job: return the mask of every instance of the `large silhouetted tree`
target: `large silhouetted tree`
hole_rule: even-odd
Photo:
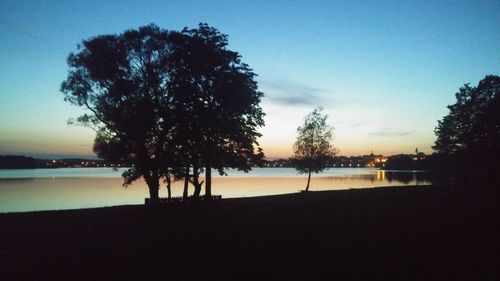
[[[307,173],[308,177],[307,183],[305,191],[308,191],[311,177],[311,173],[318,173],[327,167],[328,164],[337,151],[332,142],[334,137],[333,132],[333,128],[326,123],[328,116],[322,113],[322,109],[320,108],[315,109],[305,117],[303,125],[298,127],[297,132],[298,134],[297,139],[294,145],[294,155],[291,160],[296,169],[300,174]]]
[[[61,88],[66,101],[85,108],[90,112],[76,119],[79,124],[93,128],[97,132],[94,149],[98,156],[114,162],[126,162],[134,166],[123,173],[124,184],[129,184],[142,176],[148,185],[152,202],[157,202],[160,179],[164,177],[169,188],[169,179],[185,179],[184,193],[187,197],[187,182],[191,182],[195,188],[194,197],[199,196],[203,182],[198,178],[204,167],[206,172],[206,195],[211,197],[211,168],[217,168],[222,175],[227,167],[248,170],[264,156],[256,140],[260,135],[255,129],[264,125],[262,110],[259,105],[263,93],[258,91],[252,70],[242,62],[238,53],[227,50],[227,36],[205,24],[200,24],[197,29],[185,29],[181,32],[170,32],[151,25],[117,35],[104,35],[84,40],[78,48],[78,53],[68,56],[69,73]]]
[[[477,178],[489,178],[496,177],[498,182],[498,175],[500,165],[497,164],[500,151],[500,76],[489,75],[479,82],[477,87],[472,87],[467,83],[456,94],[456,100],[455,104],[448,106],[449,114],[443,117],[443,119],[438,121],[438,125],[435,129],[436,138],[434,149],[439,153],[449,160],[447,165],[452,165],[457,172],[456,174],[466,178],[473,172]],[[479,175],[487,171],[489,172],[484,175]]]
[[[170,63],[172,48],[172,37],[174,33],[162,30],[153,24],[134,30],[130,30],[118,35],[103,35],[84,40],[78,47],[78,52],[69,55],[68,62],[70,69],[67,79],[62,83],[61,90],[65,96],[65,100],[73,104],[86,108],[89,112],[75,120],[80,124],[94,128],[97,132],[94,149],[98,156],[107,160],[117,162],[127,162],[135,166],[124,173],[125,185],[142,176],[143,176],[149,188],[150,196],[153,203],[157,202],[160,179],[167,171],[167,164],[174,152],[169,145],[176,128],[170,117],[173,96],[169,89],[172,73]]]
[[[254,79],[255,75],[247,65],[241,61],[241,57],[238,53],[227,49],[228,42],[227,35],[220,33],[217,29],[201,23],[197,29],[185,29],[181,32],[186,37],[179,37],[184,41],[178,44],[173,56],[176,72],[173,92],[180,95],[176,100],[188,105],[177,109],[188,111],[178,115],[185,118],[179,136],[190,136],[181,137],[179,141],[183,142],[193,168],[193,183],[195,187],[195,196],[199,195],[202,186],[197,179],[199,169],[204,168],[206,173],[205,196],[211,197],[211,168],[217,169],[221,175],[225,173],[225,168],[237,168],[248,172],[252,165],[258,164],[263,158],[262,150],[256,139],[261,136],[256,129],[264,125],[262,109],[259,104],[263,94],[257,90],[257,84]]]

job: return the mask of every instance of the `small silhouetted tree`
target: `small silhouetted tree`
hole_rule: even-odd
[[[333,131],[333,127],[329,126],[326,122],[328,115],[323,114],[323,108],[316,108],[305,117],[303,125],[298,127],[297,132],[298,134],[297,139],[294,145],[294,156],[291,158],[292,162],[299,174],[308,173],[308,179],[305,191],[308,191],[310,185],[311,173],[318,173],[324,170],[338,151],[332,144],[334,136]]]
[[[448,168],[448,172],[451,172],[466,182],[473,172],[476,178],[496,179],[499,183],[500,166],[497,161],[500,155],[500,76],[488,75],[479,82],[477,87],[472,87],[466,83],[456,94],[456,103],[448,106],[449,114],[439,120],[435,132],[437,138],[433,147],[440,155],[436,158],[441,160],[441,168]]]

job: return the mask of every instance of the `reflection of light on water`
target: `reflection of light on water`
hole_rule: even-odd
[[[386,171],[381,170],[377,171],[377,180],[385,180],[385,172]]]

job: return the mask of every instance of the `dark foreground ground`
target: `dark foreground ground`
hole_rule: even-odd
[[[314,279],[337,280],[498,280],[495,271],[499,268],[500,210],[498,191],[467,191],[438,187],[401,187],[357,190],[320,192],[240,199],[230,199],[199,205],[190,204],[164,208],[154,211],[141,206],[127,206],[81,210],[0,214],[0,280],[187,280],[310,280]]]

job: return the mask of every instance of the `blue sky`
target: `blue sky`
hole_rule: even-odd
[[[82,39],[101,34],[120,33],[127,29],[154,23],[165,29],[180,30],[185,26],[192,27],[203,21],[229,35],[230,49],[238,51],[258,75],[259,88],[266,94],[262,106],[267,115],[261,143],[268,157],[288,157],[302,118],[316,106],[322,106],[329,115],[329,122],[335,129],[335,143],[343,155],[358,155],[373,152],[386,154],[411,153],[416,148],[429,154],[435,138],[433,131],[438,119],[447,114],[446,105],[454,103],[454,93],[465,83],[475,84],[487,74],[500,74],[500,1],[494,1],[6,1],[0,0],[0,154],[21,154],[48,157],[52,154],[62,156],[79,155],[92,156],[93,130],[65,125],[68,118],[80,115],[84,111],[63,101],[59,88],[67,73],[66,57]]]

